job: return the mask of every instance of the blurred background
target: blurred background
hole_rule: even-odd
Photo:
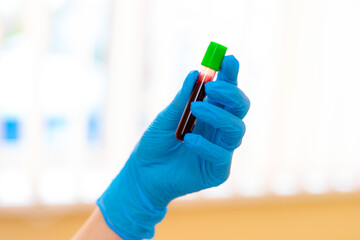
[[[153,0],[0,0],[0,239],[69,239],[81,225],[94,207],[95,201],[122,167],[142,133],[156,115],[172,100],[189,71],[201,68],[200,63],[210,41],[218,42],[228,47],[228,54],[235,55],[240,62],[239,86],[250,98],[252,105],[246,120],[247,130],[242,146],[234,153],[232,172],[228,181],[221,186],[175,200],[169,207],[169,214],[158,227],[154,239],[360,239],[360,111],[358,106],[360,83],[360,2],[356,0],[250,0],[189,0],[177,1]]]

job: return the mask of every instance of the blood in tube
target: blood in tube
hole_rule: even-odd
[[[216,73],[213,69],[205,68],[204,70],[200,72],[197,79],[191,94],[180,121],[175,135],[178,140],[183,141],[186,133],[192,132],[195,125],[197,119],[196,118],[191,112],[190,107],[191,109],[191,103],[197,101],[202,101],[204,100],[206,96],[205,91],[205,83],[212,81]]]
[[[191,102],[202,101],[206,98],[205,89],[205,84],[210,81],[212,81],[215,76],[216,72],[220,70],[221,64],[226,52],[227,48],[224,46],[214,42],[210,42],[201,64],[205,67],[199,74],[196,81],[191,94],[184,111],[177,128],[175,135],[176,139],[183,142],[185,134],[192,132],[196,122],[196,118],[191,112]]]

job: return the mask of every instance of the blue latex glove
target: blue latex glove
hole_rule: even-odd
[[[190,72],[185,80],[182,88],[168,107],[159,114],[143,135],[124,167],[97,202],[109,227],[125,240],[149,238],[153,237],[155,224],[161,221],[165,214],[168,203],[175,198],[190,193],[222,184],[229,177],[232,156],[233,152],[240,144],[245,131],[245,126],[242,120],[248,111],[250,104],[249,100],[241,90],[237,88],[237,76],[239,68],[239,62],[232,56],[226,56],[223,61],[221,69],[218,74],[217,81],[206,83],[205,90],[208,97],[204,102],[194,102],[191,106],[191,111],[198,119],[193,132],[186,134],[183,143],[175,139],[175,131],[188,100],[198,74],[197,71]]]

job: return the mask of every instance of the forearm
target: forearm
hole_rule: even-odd
[[[97,206],[91,215],[76,234],[71,240],[100,240],[98,239],[107,240],[123,240],[118,235],[109,228],[105,221],[101,212]]]

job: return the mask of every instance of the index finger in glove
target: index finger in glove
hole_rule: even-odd
[[[236,86],[237,84],[237,79],[239,68],[239,63],[237,59],[232,55],[228,56],[225,56],[223,59],[221,66],[221,68],[218,73],[216,82],[217,81],[222,81],[230,83]]]

